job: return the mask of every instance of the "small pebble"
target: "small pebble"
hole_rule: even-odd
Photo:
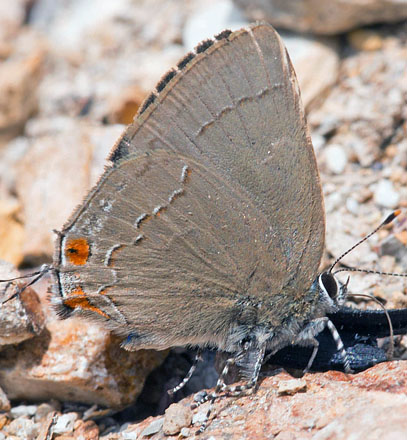
[[[327,213],[329,213],[338,210],[343,204],[344,203],[342,195],[338,192],[335,192],[325,197],[325,209]]]
[[[58,417],[56,422],[54,426],[53,427],[53,432],[56,434],[64,434],[69,433],[73,431],[75,422],[78,418],[78,414],[73,412],[71,413],[63,414]]]
[[[21,439],[29,440],[34,439],[38,436],[39,430],[39,424],[30,419],[23,417],[21,417],[14,420],[6,427],[8,434],[15,435]]]
[[[296,440],[297,438],[297,433],[290,431],[281,431],[275,438],[275,440]]]
[[[142,432],[141,435],[144,436],[150,436],[157,433],[162,429],[164,421],[164,418],[160,418],[151,422]]]
[[[380,254],[385,255],[392,256],[401,261],[407,254],[407,250],[405,245],[398,237],[394,235],[390,235],[381,243],[380,248]]]
[[[315,152],[319,152],[325,144],[326,142],[325,137],[318,133],[312,133],[312,142]]]
[[[187,427],[191,425],[192,417],[192,413],[189,407],[187,407],[181,404],[173,404],[169,406],[165,412],[163,427],[163,431],[165,435],[174,435],[179,433],[183,427]]]
[[[329,146],[325,149],[325,157],[327,166],[330,171],[335,174],[342,174],[344,171],[347,164],[348,160],[347,156],[344,150],[341,146],[333,144]]]
[[[383,45],[383,40],[379,34],[375,32],[363,29],[360,29],[353,31],[348,34],[348,38],[350,43],[355,49],[363,51],[373,51],[381,49]]]
[[[280,381],[279,384],[278,391],[278,395],[293,395],[299,392],[305,392],[307,389],[307,383],[302,379],[294,379],[292,380]]]
[[[34,416],[34,420],[36,421],[40,421],[44,419],[49,413],[54,411],[57,409],[56,408],[48,403],[43,403],[39,405],[37,410]]]
[[[185,427],[183,427],[180,432],[180,435],[185,438],[188,438],[190,436],[191,432],[191,430],[189,428]]]
[[[204,390],[202,390],[200,391],[194,395],[194,402],[199,402],[203,401],[206,396],[207,396],[207,392]]]
[[[357,215],[359,211],[359,203],[352,197],[350,197],[346,199],[346,207],[349,212],[353,214]]]
[[[37,410],[37,406],[35,405],[20,405],[11,409],[10,412],[11,417],[15,419],[22,416],[29,417],[33,416],[36,412]]]
[[[140,437],[139,436],[137,432],[138,431],[126,431],[121,433],[120,439],[127,440],[139,440]]]
[[[3,427],[7,424],[9,419],[8,418],[6,414],[0,414],[0,432],[1,432]]]
[[[207,410],[205,409],[194,414],[192,418],[192,424],[200,424],[204,422],[206,418]]]
[[[95,440],[99,439],[99,428],[97,424],[92,420],[86,420],[88,421],[80,420],[76,420],[74,428],[74,434],[77,439]]]
[[[374,200],[378,205],[383,207],[392,209],[397,208],[400,199],[399,195],[395,190],[393,185],[391,181],[383,179],[378,184],[374,192]]]
[[[1,387],[0,389],[0,411],[10,411],[11,406],[6,394],[5,393],[2,389]]]
[[[184,46],[189,50],[193,49],[196,44],[203,40],[207,39],[209,35],[214,35],[225,29],[236,30],[248,24],[248,22],[239,8],[237,8],[230,0],[219,0],[213,3],[204,5],[189,16],[184,25],[182,38]]]

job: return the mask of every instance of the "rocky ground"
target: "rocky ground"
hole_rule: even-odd
[[[237,28],[249,22],[241,10],[227,1],[183,1],[159,0],[81,1],[20,0],[0,3],[0,259],[7,261],[0,268],[0,278],[13,276],[13,265],[29,270],[51,260],[54,244],[53,229],[59,229],[102,172],[107,154],[150,90],[167,70],[194,45],[224,28]],[[376,227],[389,212],[399,207],[403,212],[396,220],[344,258],[346,265],[388,272],[407,273],[407,26],[397,2],[386,1],[386,14],[380,8],[379,2],[364,2],[364,15],[337,2],[342,13],[332,24],[311,8],[282,12],[282,34],[297,72],[323,184],[327,229],[323,267]],[[192,436],[206,411],[205,405],[191,413],[189,406],[192,395],[164,412],[170,401],[164,390],[176,385],[188,369],[194,353],[178,349],[170,354],[143,351],[129,354],[119,348],[119,341],[99,328],[72,320],[59,322],[47,304],[48,279],[43,279],[28,292],[0,309],[0,415],[0,439],[126,439]],[[405,396],[406,366],[403,361],[381,364],[352,377],[340,373],[310,374],[294,380],[285,373],[263,379],[256,395],[239,399],[222,399],[215,405],[215,417],[201,438],[346,439],[351,431],[355,438],[403,438],[407,402]],[[354,273],[351,278],[350,291],[373,294],[390,308],[407,307],[406,278]],[[214,354],[209,352],[189,387],[178,398],[214,385],[217,376],[213,364]],[[139,396],[135,405],[124,411],[106,414],[102,408],[116,409],[129,406]],[[361,308],[376,307],[365,299],[356,305]],[[404,358],[404,338],[400,338],[398,355]],[[294,33],[296,24],[309,34]],[[260,12],[259,1],[253,11]]]

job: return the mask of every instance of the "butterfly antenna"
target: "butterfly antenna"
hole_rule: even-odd
[[[25,285],[20,288],[12,295],[8,298],[0,302],[0,304],[4,304],[23,292],[26,289],[37,282],[40,279],[48,272],[54,268],[52,266],[44,264],[41,267],[39,271],[33,272],[29,274],[16,277],[8,279],[0,279],[0,283],[5,282],[10,282],[22,279],[29,278],[33,279]]]
[[[328,273],[331,273],[333,269],[337,264],[341,260],[347,255],[351,252],[357,247],[368,239],[382,228],[387,225],[391,223],[401,212],[401,210],[396,210],[386,217],[386,219],[377,227],[371,232],[360,240],[354,245],[337,258],[331,266],[328,271]],[[369,273],[379,273],[379,272],[359,269],[354,269],[350,268],[348,269],[342,269],[335,272],[336,273],[342,271],[357,271]],[[380,272],[383,275],[393,275],[397,276],[397,274],[393,274],[389,274]],[[398,275],[403,276],[407,276],[407,275],[402,275],[398,274]]]
[[[390,345],[388,349],[387,354],[388,360],[391,360],[393,358],[394,350],[394,332],[393,327],[390,316],[386,308],[378,299],[371,295],[358,293],[359,294],[349,294],[348,297],[360,297],[368,299],[373,301],[377,303],[383,310],[386,316],[388,323],[389,327]]]

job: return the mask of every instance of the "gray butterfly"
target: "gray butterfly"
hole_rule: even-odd
[[[221,391],[236,393],[254,388],[267,349],[273,353],[288,345],[297,344],[315,347],[308,368],[316,355],[318,343],[315,337],[326,325],[330,328],[349,371],[349,364],[339,336],[325,314],[335,311],[346,293],[346,286],[340,286],[330,272],[318,275],[325,234],[324,207],[318,170],[301,102],[297,80],[285,47],[275,30],[267,24],[255,24],[236,32],[224,31],[212,40],[205,41],[178,63],[177,68],[167,73],[147,99],[134,121],[126,130],[110,155],[111,165],[59,234],[52,269],[54,282],[52,302],[61,317],[77,315],[94,320],[124,337],[123,347],[129,350],[150,348],[159,350],[180,345],[209,346],[231,353],[214,393],[208,397],[212,402]],[[239,387],[226,387],[224,379],[231,363],[237,363],[248,383]]]

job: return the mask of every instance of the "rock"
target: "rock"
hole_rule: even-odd
[[[60,411],[60,407],[59,402],[55,401],[51,403],[43,403],[39,405],[35,413],[34,418],[35,416],[35,421],[41,421],[47,418],[49,414],[53,413],[57,411]]]
[[[38,337],[18,345],[7,347],[0,352],[0,384],[10,399],[33,400],[37,401],[55,398],[62,400],[82,402],[91,404],[95,403],[112,408],[122,407],[133,402],[142,389],[146,376],[161,363],[167,353],[142,350],[135,352],[128,352],[120,348],[120,339],[114,337],[96,325],[73,319],[62,321],[55,319],[47,321],[47,330]]]
[[[99,127],[87,124],[75,124],[73,120],[49,120],[44,127],[39,124],[43,121],[38,121],[37,127],[31,125],[30,130],[35,139],[30,147],[20,162],[17,180],[17,189],[18,195],[24,206],[23,212],[25,233],[24,250],[25,258],[35,262],[53,254],[55,237],[52,229],[60,230],[73,210],[82,200],[90,186],[95,182],[101,173],[107,156],[122,130],[122,126],[113,126]],[[71,146],[68,150],[65,145]]]
[[[0,63],[0,143],[3,143],[22,131],[24,125],[28,118],[34,114],[38,106],[37,95],[36,91],[42,77],[45,58],[44,48],[39,44],[32,44],[36,39],[34,32],[27,31],[28,35],[24,35],[16,39],[15,46],[28,44],[33,50],[29,51],[21,50],[17,47],[13,47],[12,52],[5,62]]]
[[[112,110],[111,114],[108,118],[110,123],[119,124],[123,124],[127,125],[133,122],[134,117],[143,101],[149,95],[139,87],[134,86],[125,89],[119,96],[114,98],[114,101],[111,106]]]
[[[213,415],[204,433],[205,438],[240,440],[251,439],[255,440],[273,436],[283,439],[302,438],[300,439],[331,438],[328,434],[339,435],[335,439],[343,439],[350,438],[352,431],[357,433],[356,439],[370,438],[369,433],[379,432],[382,438],[402,438],[399,433],[406,430],[405,412],[407,408],[406,386],[407,382],[407,363],[399,361],[380,364],[362,373],[351,375],[335,372],[309,374],[305,376],[308,385],[307,391],[290,395],[280,396],[277,391],[280,382],[292,380],[287,373],[281,373],[275,376],[266,378],[262,381],[256,393],[246,397],[219,399],[215,401]],[[131,426],[134,433],[140,433],[151,423],[151,419]],[[154,440],[167,438],[163,432],[154,433]],[[183,400],[181,404],[186,405],[192,402],[192,396]],[[357,408],[357,417],[354,411],[349,412],[349,408]],[[194,430],[199,426],[199,422],[189,429]]]
[[[24,229],[19,218],[22,206],[15,197],[8,197],[0,199],[0,258],[16,265],[22,262],[23,256],[22,250],[24,239]]]
[[[192,418],[192,413],[191,409],[183,405],[179,404],[173,404],[169,406],[165,412],[163,427],[163,431],[165,435],[174,435],[179,433],[183,427],[187,427],[191,424]]]
[[[318,0],[292,0],[288,1],[264,0],[235,0],[235,4],[242,8],[250,20],[266,20],[275,26],[302,32],[309,32],[319,34],[334,34],[341,33],[356,27],[374,23],[397,22],[407,18],[407,9],[404,1],[390,0],[355,0],[350,2],[346,0],[334,0],[327,2],[322,2]]]
[[[142,431],[141,436],[143,436],[147,437],[157,433],[162,429],[164,422],[164,418],[159,418],[154,420]]]
[[[299,392],[306,392],[307,388],[307,384],[304,380],[300,379],[292,379],[294,380],[283,381],[279,382],[278,391],[277,391],[279,395],[293,395]]]
[[[402,439],[405,435],[407,428],[407,423],[405,418],[401,416],[401,411],[407,409],[405,404],[399,406],[393,405],[389,401],[377,406],[369,406],[369,409],[364,405],[352,411],[347,412],[321,429],[313,438],[313,440],[346,440],[350,438],[353,440],[380,440],[384,438],[391,439]]]
[[[405,161],[407,144],[403,139],[403,135],[398,127],[394,128],[394,122],[405,112],[403,104],[403,97],[406,87],[402,72],[406,70],[407,49],[396,40],[389,37],[387,32],[383,31],[379,34],[383,41],[383,48],[379,51],[365,51],[357,53],[343,60],[341,64],[341,78],[331,90],[320,107],[311,112],[308,119],[317,134],[329,137],[329,143],[339,145],[347,152],[349,162],[358,162],[363,168],[370,167],[381,158],[381,145],[388,145],[393,152],[392,165],[388,162],[385,168],[392,174],[394,167],[399,163]]]
[[[48,281],[44,276],[35,286],[43,308],[46,312],[46,326],[40,334],[33,338],[15,345],[7,345],[0,352],[0,385],[4,390],[8,398],[33,401],[41,401],[52,399],[75,401],[115,408],[122,407],[133,402],[143,388],[144,382],[149,373],[160,364],[167,355],[165,351],[158,352],[145,350],[130,352],[120,348],[121,339],[114,336],[97,325],[78,319],[60,320],[50,308],[48,300]],[[58,410],[58,406],[52,403],[53,407]]]
[[[49,41],[50,59],[48,74],[44,79],[39,90],[40,111],[43,117],[67,116],[78,117],[85,115],[95,121],[101,121],[112,112],[111,104],[115,102],[115,98],[130,88],[137,87],[146,95],[150,92],[165,71],[172,67],[185,52],[181,45],[181,27],[191,7],[180,7],[180,4],[168,2],[164,5],[161,0],[153,0],[135,3],[129,0],[122,0],[113,3],[108,0],[92,1],[86,3],[76,2],[65,4],[36,2],[31,13],[31,25],[42,32]]]
[[[41,421],[39,432],[37,439],[38,440],[49,440],[52,435],[52,428],[57,419],[58,415],[56,411],[50,411],[52,412],[48,413],[44,420]]]
[[[39,424],[36,424],[33,420],[22,417],[20,417],[10,422],[10,424],[5,427],[5,431],[12,436],[15,435],[18,439],[32,440],[36,439],[39,432]]]
[[[193,413],[192,418],[192,424],[198,426],[200,426],[206,419],[207,412],[207,408],[200,408],[195,412]]]
[[[366,51],[380,50],[383,46],[383,39],[380,34],[375,32],[364,29],[360,29],[353,31],[348,34],[348,38],[351,45],[357,50],[368,50]]]
[[[27,9],[27,0],[16,0],[9,4],[1,2],[0,5],[0,59],[4,59],[8,57],[13,50],[13,42],[23,26],[26,17]]]
[[[9,421],[9,417],[5,414],[0,414],[0,433],[1,433],[4,426],[6,426],[6,425]]]
[[[0,301],[8,300],[0,306],[0,345],[17,344],[40,334],[43,330],[45,321],[40,301],[35,291],[29,287],[20,292],[21,288],[25,282],[15,283],[17,282],[2,282],[0,285]],[[19,275],[9,264],[0,261],[0,279],[8,279]]]
[[[75,423],[74,432],[74,437],[76,440],[80,440],[84,439],[89,440],[99,440],[99,430],[98,426],[94,421],[90,420],[87,421],[79,420]]]
[[[10,411],[11,407],[10,402],[7,397],[7,396],[3,390],[4,389],[0,388],[0,412]],[[1,431],[1,427],[0,425],[0,429]]]
[[[398,207],[399,202],[400,198],[391,181],[383,179],[378,184],[374,192],[374,199],[377,204],[382,207],[387,208],[394,209]]]
[[[20,405],[12,408],[10,412],[10,416],[14,419],[16,419],[22,417],[27,417],[27,418],[32,416],[36,413],[37,409],[37,405]]]
[[[407,245],[405,240],[407,239],[407,231],[404,230],[398,233],[392,234],[383,240],[380,245],[380,255],[387,256],[392,256],[399,262],[404,272],[407,268]],[[388,271],[393,271],[393,267],[391,270],[385,270]]]
[[[73,432],[74,428],[75,421],[78,419],[78,414],[74,413],[69,413],[65,414],[62,414],[57,417],[52,429],[54,434],[59,435]]]
[[[297,440],[297,437],[295,433],[291,431],[281,431],[275,438],[275,440]]]
[[[180,432],[180,436],[186,438],[190,437],[191,435],[191,429],[186,427],[183,427]]]
[[[234,6],[232,1],[228,0],[219,0],[208,5],[202,6],[194,11],[188,18],[184,27],[182,37],[184,46],[188,52],[193,49],[197,44],[206,39],[212,37],[225,29],[236,30],[250,23],[243,15],[238,8]]]
[[[344,171],[347,164],[347,157],[346,153],[342,147],[338,145],[332,144],[324,149],[325,158],[327,166],[330,171],[335,174],[342,174]]]
[[[346,207],[349,212],[355,215],[357,215],[359,211],[360,206],[358,202],[358,201],[351,197],[350,197],[346,199]]]
[[[339,51],[337,38],[304,36],[288,32],[280,32],[286,46],[295,69],[301,92],[301,96],[304,107],[307,108],[316,100],[322,97],[327,90],[336,82],[339,70]]]

